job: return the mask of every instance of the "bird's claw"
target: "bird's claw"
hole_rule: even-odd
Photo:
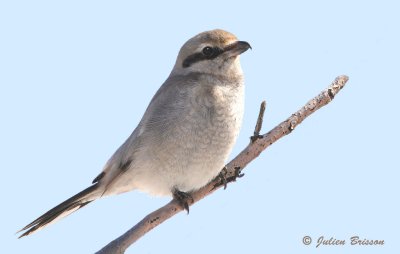
[[[235,170],[235,178],[240,178],[244,176],[245,174],[240,171],[242,170],[241,167],[238,167],[238,166],[234,168]]]
[[[227,172],[227,168],[225,166],[221,171],[218,176],[220,180],[220,184],[222,185],[223,183],[224,187],[224,191],[227,187],[227,184],[228,182],[225,176]]]
[[[177,189],[175,189],[173,193],[174,200],[175,199],[176,199],[183,209],[187,211],[187,214],[189,214],[189,201],[192,203],[194,203],[194,200],[192,196],[188,193],[180,191]]]
[[[244,176],[244,173],[241,172],[241,167],[237,166],[233,168],[235,171],[233,176],[227,177],[226,176],[227,172],[228,174],[228,170],[225,166],[218,175],[217,177],[219,180],[219,182],[215,184],[213,189],[214,189],[222,185],[224,186],[224,191],[227,187],[227,185],[229,182],[236,181],[237,178],[240,178]]]

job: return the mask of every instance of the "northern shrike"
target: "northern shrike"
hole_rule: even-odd
[[[235,35],[219,29],[201,33],[188,40],[181,48],[171,74],[153,97],[141,121],[130,136],[109,159],[102,171],[93,181],[91,186],[53,208],[20,230],[25,232],[19,237],[26,236],[79,209],[98,198],[121,193],[137,189],[155,195],[171,195],[178,199],[190,196],[190,192],[197,190],[215,178],[221,170],[236,140],[241,126],[244,107],[244,88],[243,75],[238,56],[250,48],[250,44],[244,41],[238,41]],[[187,202],[181,205],[188,210]]]

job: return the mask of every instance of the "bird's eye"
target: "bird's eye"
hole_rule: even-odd
[[[208,46],[202,49],[204,50],[202,51],[205,56],[207,57],[211,57],[214,53],[214,49],[211,47]]]

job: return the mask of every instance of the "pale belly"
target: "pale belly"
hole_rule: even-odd
[[[147,150],[146,154],[143,154],[143,168],[137,169],[134,177],[135,187],[140,190],[146,192],[156,195],[170,195],[174,188],[181,191],[188,192],[201,188],[218,175],[224,166],[238,135],[242,116],[236,114],[234,115],[221,117],[222,120],[217,121],[213,123],[190,123],[186,126],[182,125],[177,129],[177,133],[171,135],[172,138],[166,140],[158,146]]]
[[[243,113],[243,95],[242,90],[233,97],[218,104],[214,103],[210,108],[193,105],[174,121],[169,122],[162,128],[157,128],[157,133],[153,133],[147,138],[145,143],[135,155],[135,159],[130,168],[114,181],[107,195],[120,193],[136,189],[154,195],[163,196],[170,195],[174,189],[185,192],[197,190],[216,177],[224,166],[238,135],[241,125]],[[207,105],[207,102],[194,100],[193,104]]]

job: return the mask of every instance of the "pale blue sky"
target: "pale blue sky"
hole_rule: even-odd
[[[265,99],[268,103],[263,132],[269,130],[330,84],[337,75],[345,74],[351,76],[348,85],[333,102],[310,117],[291,134],[272,146],[245,169],[246,177],[192,206],[190,215],[179,214],[151,232],[129,249],[128,253],[399,253],[399,148],[399,112],[400,6],[394,1],[203,1],[194,2],[116,1],[0,1],[0,132],[2,219],[1,229],[2,253],[92,253],[125,231],[150,212],[168,202],[168,198],[155,198],[136,192],[97,201],[65,219],[27,238],[16,240],[15,232],[44,212],[89,185],[109,157],[127,137],[139,121],[151,97],[169,74],[180,46],[193,35],[209,29],[222,28],[251,43],[253,49],[242,56],[242,65],[246,78],[246,109],[243,127],[232,157],[245,147],[253,130],[260,102]],[[385,247],[326,247],[304,246],[301,239],[307,234],[315,239],[321,236],[347,239],[353,235],[373,239],[385,239]]]

